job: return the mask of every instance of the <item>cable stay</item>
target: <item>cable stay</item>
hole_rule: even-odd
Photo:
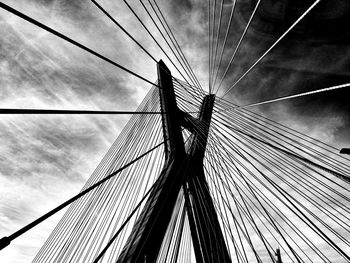
[[[70,110],[66,109],[62,110],[50,109],[21,109],[5,108],[7,109],[2,108],[1,110],[0,108],[0,114],[82,114],[101,115],[99,114],[106,115],[119,115],[148,114],[164,114],[161,112],[154,112],[148,111],[150,112],[144,111],[146,112],[138,111],[107,111],[99,110],[101,111],[93,110]]]
[[[271,51],[271,50],[275,48],[275,46],[279,44],[292,29],[297,25],[298,25],[301,20],[318,5],[321,0],[316,0],[296,21],[272,44],[265,52],[265,53],[258,58],[249,68],[245,73],[241,75],[235,83],[227,89],[227,91],[220,97],[223,98],[234,88],[261,62]]]
[[[242,42],[246,35],[253,19],[259,6],[261,2],[261,0],[258,0],[252,13],[244,30],[241,36],[235,49],[234,50],[229,62],[227,66],[224,71],[223,75],[220,80],[216,91],[215,93],[217,93],[219,90],[228,71],[238,51],[241,46]],[[215,86],[215,83],[214,84]]]
[[[154,36],[150,31],[145,24],[126,0],[123,0],[123,1],[132,13],[148,34],[156,44],[162,52],[167,58],[175,68],[179,74],[183,77],[186,82],[187,82],[186,78],[182,73],[180,70],[169,56],[167,53]],[[183,66],[180,62],[180,64],[183,69]],[[174,54],[175,56],[176,58],[176,54]]]
[[[258,106],[271,103],[278,102],[291,99],[302,97],[330,91],[336,90],[349,87],[350,83],[345,83],[347,84],[343,84],[335,86],[320,89],[307,92],[300,93],[292,95],[284,96],[277,98],[263,101],[255,103],[245,105],[241,106],[235,106],[217,111],[218,112],[222,112],[234,110],[243,109],[251,107]]]
[[[232,22],[234,13],[236,8],[237,0],[234,0],[232,4],[232,6],[229,19],[228,26],[227,26],[224,39],[220,54],[219,59],[218,66],[216,67],[216,71],[214,75],[214,86],[215,86],[218,75],[219,70],[222,62],[223,55],[227,42],[228,37]],[[217,91],[214,93],[217,94]]]
[[[203,92],[203,89],[197,77],[194,73],[192,68],[182,50],[177,40],[168,23],[159,6],[155,0],[153,0],[153,2],[157,9],[168,30],[166,30],[167,33],[174,46],[175,46],[186,67],[190,72],[190,75],[194,78],[196,83],[201,89]],[[153,9],[155,14],[157,15],[157,13],[154,8],[151,9]],[[151,3],[149,0],[147,1],[150,3],[151,7],[153,7]],[[170,33],[171,37],[169,36],[168,32]],[[161,20],[158,16],[159,21],[161,21]],[[165,30],[164,24],[163,27]]]

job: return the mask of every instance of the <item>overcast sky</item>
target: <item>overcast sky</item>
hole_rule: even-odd
[[[78,192],[128,120],[128,116],[55,116],[7,115],[0,117],[0,236],[9,235]],[[134,110],[150,88],[148,84],[11,14],[0,9],[0,108],[35,108],[103,110]],[[36,19],[145,77],[152,81],[156,81],[156,64],[88,0],[8,0],[3,2]],[[196,0],[158,1],[184,52],[203,86],[207,87],[208,66],[207,17],[206,1]],[[264,114],[338,147],[350,145],[348,132],[349,114],[337,102],[337,97],[323,107],[321,98],[318,102],[306,101],[315,108],[307,113],[305,105],[280,104],[263,108]],[[232,95],[227,98],[240,105],[264,99],[299,92],[295,85],[301,78],[297,73],[286,76],[266,75],[263,69],[259,69]],[[17,239],[7,248],[0,252],[0,262],[29,262],[34,256],[50,233],[62,214],[59,214]],[[181,77],[136,20],[122,1],[101,0],[97,1],[147,48],[156,59],[163,59],[176,77]],[[320,55],[336,49],[332,59],[339,58],[330,70],[337,71],[348,63],[349,47],[324,46],[315,49],[317,61],[308,56],[303,63],[287,60],[285,67],[309,67],[330,65],[329,55]],[[238,58],[239,62],[232,71],[241,72],[271,43],[271,39],[266,40],[261,47],[252,39],[244,44]],[[159,35],[137,0],[129,2],[159,40]],[[227,52],[231,50],[244,21],[244,15],[237,22],[236,29],[231,32]],[[228,18],[231,2],[225,1],[224,18]],[[229,77],[224,83],[223,93],[234,77]],[[273,62],[281,54],[277,52],[267,59]],[[277,84],[270,86],[272,80]],[[225,52],[224,60],[228,60]]]

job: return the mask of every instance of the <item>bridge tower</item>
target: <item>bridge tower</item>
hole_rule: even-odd
[[[166,160],[162,172],[134,226],[117,262],[131,262],[135,263],[156,262],[157,258],[179,194],[182,188],[185,198],[185,208],[189,221],[196,261],[200,263],[219,262],[231,262],[227,247],[221,230],[212,198],[204,175],[203,162],[215,96],[210,94],[204,97],[197,119],[181,111],[177,106],[171,73],[162,60],[157,64],[160,102],[162,112],[163,134],[166,141],[164,149]],[[189,130],[192,134],[190,143],[185,145],[182,135],[182,128]]]

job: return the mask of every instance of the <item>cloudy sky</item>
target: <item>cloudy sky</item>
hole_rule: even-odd
[[[0,117],[0,236],[9,235],[68,198],[78,192],[127,121],[127,116],[57,116],[8,115]],[[11,14],[4,10],[0,10],[0,108],[30,108],[108,110],[134,110],[150,88],[148,84]],[[235,103],[244,104],[299,92],[312,88],[316,89],[343,83],[349,79],[348,71],[350,50],[348,43],[339,43],[306,44],[296,40],[292,42],[283,42],[280,49],[276,49],[265,61],[265,67],[258,68],[227,98]],[[134,71],[153,82],[157,76],[155,63],[143,52],[89,0],[72,1],[66,0],[8,0],[3,2],[49,26]],[[338,147],[349,145],[349,109],[344,98],[348,93],[343,92],[328,96],[322,95],[310,99],[267,106],[256,110],[267,116]],[[198,0],[158,1],[185,54],[203,86],[208,87],[207,1]],[[29,262],[39,249],[62,214],[58,214],[16,240],[7,248],[0,252],[0,262]],[[98,0],[102,6],[158,59],[163,59],[176,77],[180,76],[133,16],[122,1]],[[221,93],[273,42],[274,36],[265,37],[260,41],[257,29],[249,33],[223,86]],[[228,57],[238,39],[251,8],[247,1],[241,0],[237,17],[228,39],[228,47],[224,54],[224,62]],[[130,3],[162,45],[166,46],[137,0]],[[225,22],[228,18],[232,5],[231,1],[225,1],[223,17]],[[340,76],[337,80],[331,81],[323,75]]]

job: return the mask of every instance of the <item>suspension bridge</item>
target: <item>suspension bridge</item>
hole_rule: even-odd
[[[261,101],[245,105],[235,105],[226,98],[293,29],[318,6],[321,0],[312,1],[291,25],[231,85],[225,87],[224,80],[239,51],[262,0],[254,1],[255,5],[245,28],[237,44],[230,54],[229,64],[222,66],[223,58],[232,19],[235,13],[236,1],[232,2],[226,30],[222,27],[224,1],[208,0],[209,84],[207,90],[203,88],[183,52],[161,8],[155,0],[138,0],[173,53],[176,60],[171,59],[167,53],[132,7],[128,1],[123,1],[140,25],[150,36],[181,77],[177,79],[162,60],[158,60],[97,1],[89,1],[105,15],[135,43],[135,48],[139,48],[151,58],[158,73],[157,81],[150,80],[46,25],[4,3],[0,3],[1,8],[54,35],[141,80],[151,87],[136,111],[97,111],[34,109],[0,109],[0,114],[130,114],[131,118],[79,193],[63,203],[17,231],[1,238],[0,248],[5,250],[16,239],[64,208],[68,209],[35,257],[32,262],[274,262],[350,262],[350,175],[350,160],[339,149],[252,111],[253,107],[349,87],[350,83],[343,84]],[[225,32],[225,36],[219,44],[220,31]],[[216,95],[223,90],[222,96]]]

